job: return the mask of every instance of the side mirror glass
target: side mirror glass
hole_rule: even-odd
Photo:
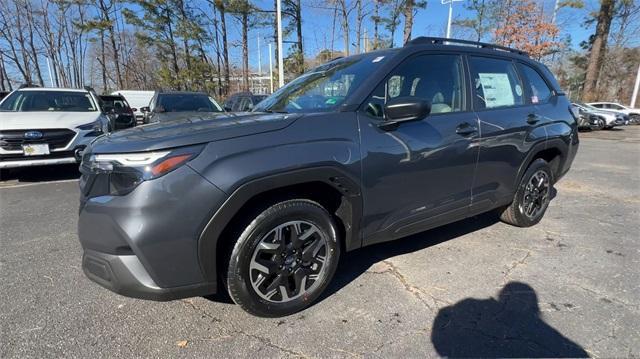
[[[150,112],[150,110],[149,106],[144,106],[146,107],[142,107],[141,106],[140,111],[144,113]]]
[[[403,122],[425,119],[424,118],[429,115],[431,110],[431,102],[429,101],[414,97],[398,97],[389,100],[385,105],[384,110],[386,120],[383,124],[383,127],[394,127]]]

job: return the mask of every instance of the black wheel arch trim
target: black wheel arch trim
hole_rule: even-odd
[[[215,280],[217,275],[217,247],[219,238],[227,225],[244,205],[257,195],[281,188],[313,182],[321,182],[331,186],[342,194],[342,202],[334,214],[343,222],[345,229],[344,247],[346,252],[363,246],[359,228],[362,215],[362,201],[359,181],[341,169],[329,166],[318,167],[298,169],[275,174],[248,181],[235,189],[229,197],[218,209],[205,226],[198,240],[198,261],[204,277],[208,280]]]
[[[539,142],[530,149],[525,158],[521,163],[516,180],[513,188],[517,188],[522,179],[526,171],[537,155],[546,150],[556,149],[560,154],[560,162],[558,165],[557,171],[561,171],[568,157],[568,147],[569,147],[565,141],[559,138],[552,138]],[[553,181],[557,180],[558,173],[553,172],[553,167],[552,170],[554,177]]]

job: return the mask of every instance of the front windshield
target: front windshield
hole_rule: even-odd
[[[0,104],[0,111],[25,112],[81,112],[98,111],[89,93],[73,91],[58,91],[36,90],[31,90],[27,91],[15,91]]]
[[[222,112],[222,108],[212,99],[208,96],[204,94],[162,94],[158,96],[158,101],[156,109],[156,112]]]
[[[342,104],[375,69],[385,58],[383,53],[371,53],[360,56],[356,56],[337,60],[318,67],[302,75],[279,90],[261,102],[254,108],[253,112],[273,112],[296,113],[323,112],[333,111]]]

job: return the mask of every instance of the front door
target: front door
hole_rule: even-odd
[[[362,226],[365,243],[386,241],[418,232],[465,217],[469,207],[475,166],[478,154],[477,145],[479,138],[477,115],[467,109],[465,84],[462,57],[454,54],[420,54],[408,58],[383,81],[364,104],[359,113],[362,146],[363,196],[365,211]],[[390,98],[412,96],[432,101],[431,114],[424,119],[402,123],[394,130],[382,130],[379,125],[384,122],[384,103]]]

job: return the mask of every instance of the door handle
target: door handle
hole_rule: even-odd
[[[526,122],[529,124],[535,124],[540,121],[540,119],[538,115],[534,114],[528,114]]]
[[[465,136],[472,134],[478,131],[477,127],[467,122],[466,122],[459,124],[456,129],[456,133],[460,135]]]

